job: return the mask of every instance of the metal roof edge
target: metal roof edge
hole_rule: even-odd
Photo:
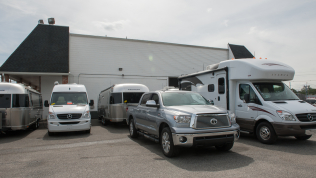
[[[5,74],[20,75],[70,75],[70,73],[51,73],[35,72],[14,72],[4,71],[0,71],[1,75],[2,73]]]
[[[190,45],[174,43],[165,42],[151,41],[147,40],[131,39],[122,38],[114,37],[97,36],[93,35],[87,35],[81,34],[69,33],[70,36],[88,37],[93,38],[101,38],[113,40],[129,41],[142,42],[152,43],[163,44],[179,46],[191,47],[200,48],[212,49],[219,50],[228,50],[228,48],[222,48],[210,47],[204,46]]]

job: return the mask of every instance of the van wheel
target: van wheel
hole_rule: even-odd
[[[138,134],[136,129],[134,123],[133,119],[130,120],[129,129],[130,135],[133,139],[134,138],[138,137]]]
[[[215,146],[215,148],[219,151],[228,151],[233,147],[234,143],[235,142],[230,142],[232,143],[226,143],[223,145],[219,146]]]
[[[160,137],[160,142],[163,153],[166,157],[174,157],[179,155],[179,148],[175,146],[174,145],[172,135],[170,130],[169,127],[165,127],[161,132]]]
[[[85,131],[85,133],[90,134],[91,132],[91,127],[90,129]]]
[[[53,136],[55,134],[53,132],[49,132],[49,129],[48,132],[48,136]]]
[[[256,135],[259,141],[265,144],[272,144],[276,142],[277,138],[277,136],[271,124],[267,122],[262,122],[257,126],[256,131]]]
[[[307,139],[311,138],[312,135],[307,135],[303,136],[295,136],[296,139],[301,140],[309,140]]]

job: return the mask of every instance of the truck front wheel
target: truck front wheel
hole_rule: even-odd
[[[167,127],[166,127],[162,129],[160,136],[160,142],[163,153],[166,157],[173,157],[178,155],[179,153],[179,148],[175,146],[174,145],[172,135],[170,129]]]
[[[272,144],[276,142],[277,138],[277,136],[271,124],[267,122],[262,122],[257,126],[256,131],[256,135],[259,141],[265,144]]]

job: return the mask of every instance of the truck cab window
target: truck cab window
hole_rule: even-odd
[[[218,93],[221,94],[225,94],[225,79],[223,78],[219,78],[218,81]]]
[[[249,94],[249,103],[254,103],[261,104],[253,89],[252,89],[250,85],[246,84],[240,84],[239,87],[239,96],[241,100],[244,100],[244,96],[247,94]]]
[[[208,92],[214,92],[214,87],[215,89],[214,84],[209,84],[208,87]]]
[[[159,98],[157,94],[153,94],[152,97],[151,101],[152,100],[153,100],[157,103],[155,104],[159,104]]]
[[[146,103],[149,99],[151,95],[152,94],[147,94],[143,96],[141,103],[141,105],[146,106]]]

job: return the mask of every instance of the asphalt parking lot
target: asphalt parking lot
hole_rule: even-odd
[[[175,158],[166,158],[162,153],[158,144],[144,138],[131,139],[129,136],[128,127],[123,124],[112,124],[108,126],[102,126],[97,119],[93,119],[91,134],[81,133],[61,133],[55,136],[49,137],[47,134],[46,123],[42,122],[38,130],[12,132],[5,135],[0,135],[0,177],[257,177],[316,177],[316,135],[307,141],[301,141],[297,140],[293,137],[283,137],[278,140],[277,144],[273,145],[265,145],[258,142],[253,136],[243,135],[235,144],[233,148],[230,152],[220,152],[213,148],[188,148],[182,149],[180,156]]]

